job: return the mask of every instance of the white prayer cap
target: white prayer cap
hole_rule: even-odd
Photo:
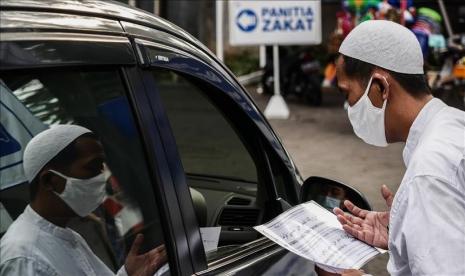
[[[390,21],[382,20],[370,20],[362,23],[352,30],[344,40],[341,45],[339,51],[342,54],[395,72],[409,74],[423,74],[423,57],[420,45],[415,35],[407,28],[399,24]]]
[[[48,129],[41,132],[31,139],[24,150],[23,161],[24,173],[29,182],[31,182],[45,165],[76,139],[86,133],[92,133],[89,129],[75,125],[55,125]]]

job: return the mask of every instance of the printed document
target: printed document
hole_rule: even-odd
[[[294,253],[314,262],[322,268],[330,272],[340,273],[344,269],[358,269],[378,254],[386,252],[384,250],[376,248],[354,238],[345,232],[334,214],[319,205],[315,201],[310,201],[294,207],[278,216],[266,224],[254,227],[259,232],[281,246]]]
[[[203,243],[205,252],[208,252],[216,250],[218,248],[219,238],[221,230],[221,227],[202,227],[200,228],[200,232],[202,239]]]

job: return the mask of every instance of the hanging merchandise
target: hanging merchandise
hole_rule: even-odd
[[[385,19],[385,14],[386,16],[387,12],[393,8],[389,3],[388,0],[384,0],[379,4],[379,8],[380,18],[378,19]]]
[[[411,7],[413,7],[413,0],[390,0],[386,1],[394,8],[399,9],[401,9],[403,4],[404,2],[405,4],[405,8],[407,9]]]
[[[440,23],[442,20],[442,16],[436,11],[432,9],[425,7],[423,7],[418,10],[418,14],[419,16],[423,16],[429,18],[438,23]]]
[[[355,15],[355,23],[357,24],[364,21],[368,20],[377,19],[378,17],[378,11],[382,0],[344,0],[343,3],[344,8]]]
[[[465,79],[465,56],[463,57],[457,61],[453,69],[453,76],[457,78],[458,79]]]
[[[441,35],[441,25],[442,18],[440,14],[434,10],[429,8],[422,7],[418,9],[417,13],[417,17],[416,21],[412,27],[412,30],[417,37],[421,46],[423,54],[425,58],[428,56],[429,50],[430,45],[434,46],[439,43],[439,47],[443,46],[441,37],[431,37],[433,35]],[[430,43],[430,36],[433,41]]]
[[[437,34],[441,33],[441,25],[442,17],[435,11],[429,8],[425,8],[423,7],[419,9],[418,10],[417,14],[417,19],[415,23],[412,28],[413,31],[416,31],[423,32],[429,35],[430,34]]]
[[[349,12],[345,11],[341,11],[336,14],[337,22],[335,33],[341,35],[345,38],[348,34],[353,28],[354,26],[351,14]]]
[[[328,43],[329,62],[325,69],[325,79],[323,84],[326,86],[334,84],[335,78],[335,70],[334,57],[338,49],[343,38],[357,25],[366,20],[389,20],[403,25],[412,30],[419,42],[425,59],[428,57],[428,53],[431,47],[435,51],[446,48],[446,41],[441,32],[441,28],[442,16],[436,11],[427,7],[415,8],[413,0],[342,0],[342,10],[336,14],[337,22],[337,26],[334,32],[330,37]]]
[[[343,40],[354,27],[354,19],[350,12],[346,8],[344,10],[337,12],[336,16],[337,20],[336,28],[332,34],[329,37],[327,45],[327,50],[329,61],[325,67],[324,72],[324,78],[322,83],[322,87],[328,87],[335,86],[336,82],[336,70],[335,61],[338,55],[338,51],[341,44]]]
[[[431,34],[429,37],[428,41],[428,45],[431,49],[432,48],[439,50],[443,50],[447,48],[446,40],[443,34]]]
[[[346,0],[346,4],[345,5],[349,10],[353,12],[360,11],[361,13],[366,12],[369,8],[373,8],[374,6],[377,10],[378,9],[381,2],[381,0]]]

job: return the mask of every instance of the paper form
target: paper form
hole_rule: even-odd
[[[218,247],[219,238],[221,230],[221,227],[201,227],[200,230],[205,252],[213,251],[217,249]]]
[[[343,269],[358,269],[375,256],[385,251],[369,245],[354,238],[345,232],[336,217],[336,216],[313,201],[310,201],[296,206],[278,216],[266,224],[254,227],[259,232],[281,246],[292,252],[316,263],[326,270],[339,273]]]

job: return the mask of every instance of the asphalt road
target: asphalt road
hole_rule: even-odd
[[[402,155],[403,144],[394,144],[384,148],[380,148],[368,145],[355,136],[347,116],[347,112],[343,108],[343,96],[335,91],[326,91],[323,96],[323,105],[319,107],[308,106],[296,97],[290,97],[286,100],[292,114],[288,120],[269,120],[273,127],[282,140],[304,178],[311,176],[320,176],[325,177],[343,182],[361,191],[368,199],[375,210],[385,210],[386,206],[380,192],[381,185],[385,184],[395,192],[398,188],[405,170]],[[386,264],[389,256],[386,254],[373,260],[364,267],[365,272],[378,276],[387,275]],[[270,96],[257,94],[252,86],[249,91],[261,110],[265,109]]]

